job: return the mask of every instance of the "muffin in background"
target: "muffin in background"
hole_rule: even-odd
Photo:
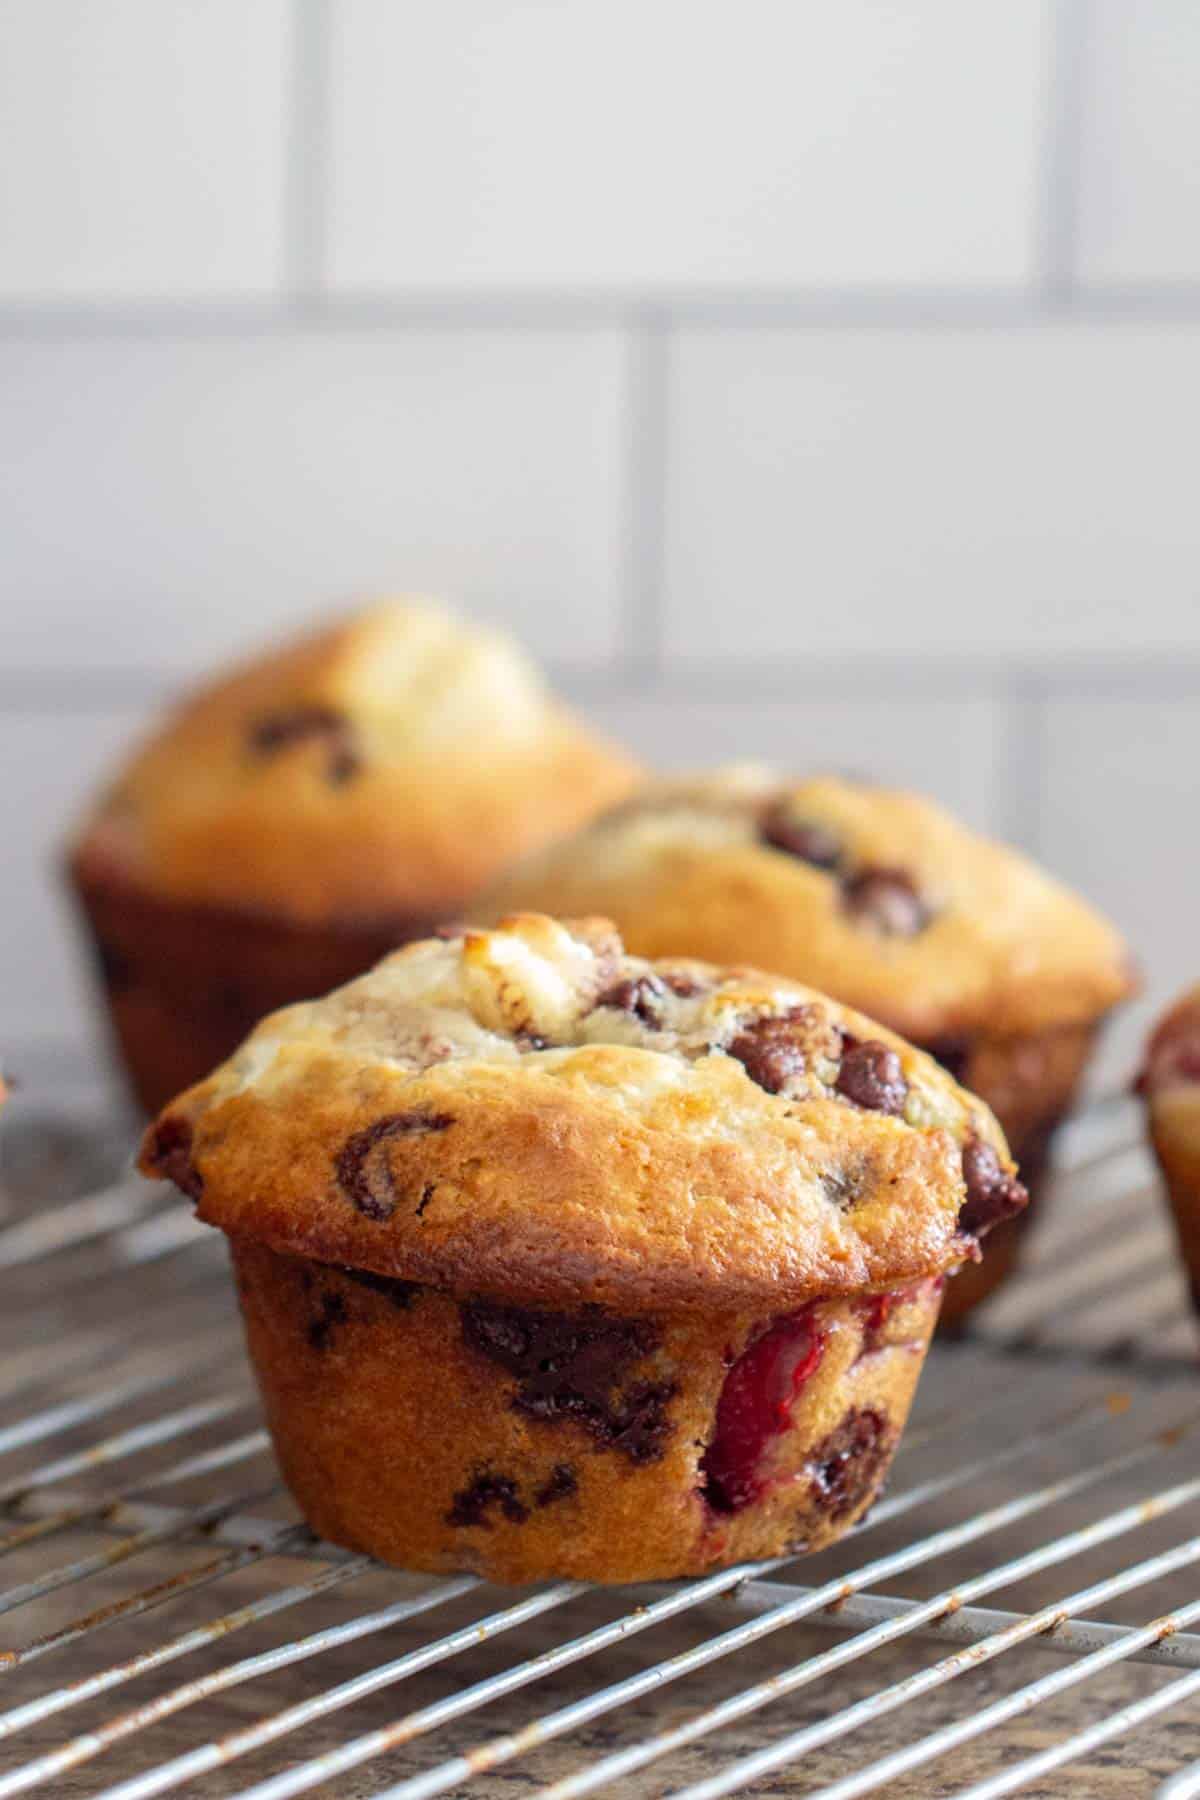
[[[569,915],[597,912],[613,918],[631,950],[646,956],[689,955],[719,962],[746,961],[812,985],[869,1014],[935,1055],[965,1087],[983,1098],[1000,1120],[1035,1204],[1055,1129],[1074,1097],[1104,1016],[1136,986],[1119,934],[1087,905],[1014,850],[976,835],[926,798],[835,775],[793,782],[769,770],[747,767],[655,784],[504,876],[471,915],[488,921],[521,906]],[[985,1265],[965,1268],[947,1291],[942,1321],[957,1324],[1014,1266],[1025,1216],[998,1230]]]
[[[1164,1177],[1180,1251],[1188,1273],[1193,1304],[1200,1312],[1200,984],[1183,993],[1162,1017],[1151,1034],[1138,1087],[1145,1103],[1151,1143]]]
[[[291,1001],[324,992],[370,967],[387,950],[457,916],[505,864],[577,825],[631,788],[638,772],[626,755],[595,738],[547,691],[537,670],[508,638],[461,623],[432,603],[399,601],[371,605],[200,687],[141,747],[87,815],[70,848],[69,875],[88,925],[115,1035],[136,1096],[149,1112],[228,1056],[261,1015]]]
[[[944,1277],[1026,1201],[994,1118],[931,1059],[859,1015],[777,975],[628,956],[607,920],[565,922],[524,914],[487,931],[411,944],[339,992],[264,1020],[232,1061],[169,1106],[145,1135],[142,1171],[174,1182],[230,1240],[251,1356],[284,1475],[315,1531],[411,1569],[467,1569],[506,1583],[558,1576],[615,1583],[693,1574],[742,1560],[822,1548],[852,1526],[877,1494],[899,1440],[938,1311]]]

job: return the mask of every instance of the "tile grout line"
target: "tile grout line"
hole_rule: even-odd
[[[286,230],[288,277],[284,293],[276,301],[162,299],[114,302],[0,302],[0,341],[129,338],[190,340],[200,337],[290,334],[297,330],[380,334],[416,331],[581,332],[628,326],[631,317],[654,315],[665,331],[683,326],[736,330],[1037,330],[1061,323],[1102,325],[1115,329],[1153,325],[1200,326],[1200,283],[1189,281],[1075,283],[1055,298],[1046,292],[859,289],[740,291],[736,296],[702,291],[675,291],[655,297],[633,292],[531,292],[517,289],[417,296],[332,294],[322,288],[323,230],[319,172],[314,167],[303,182],[297,174],[289,186],[300,193],[285,204],[296,216]]]
[[[664,537],[668,444],[667,327],[663,318],[650,311],[636,316],[629,329],[627,388],[629,411],[625,445],[625,502],[628,531],[625,559],[625,598],[622,641],[626,671],[633,688],[654,684],[662,674],[664,654]]]
[[[286,82],[288,114],[283,196],[284,226],[283,282],[286,309],[279,313],[268,309],[263,319],[270,325],[320,310],[326,263],[328,208],[328,105],[329,93],[327,0],[294,0]]]
[[[1084,0],[1053,0],[1045,94],[1045,115],[1041,145],[1036,254],[1037,286],[1043,302],[1054,311],[1074,310],[1078,297],[1078,239],[1080,186],[1082,170],[1082,136],[1088,26]]]

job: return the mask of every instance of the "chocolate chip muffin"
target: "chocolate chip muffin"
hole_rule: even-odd
[[[636,772],[624,755],[592,738],[545,689],[537,672],[508,640],[464,625],[428,603],[378,604],[248,665],[194,694],[134,756],[85,821],[70,852],[70,876],[83,908],[117,1040],[139,1101],[151,1111],[227,1057],[264,1013],[349,980],[398,944],[455,917],[505,862],[570,829],[629,789]]]
[[[1161,1168],[1171,1204],[1180,1250],[1188,1271],[1193,1301],[1200,1312],[1200,985],[1182,995],[1158,1023],[1148,1043],[1144,1067],[1138,1085],[1146,1106],[1151,1142]]]
[[[566,924],[528,914],[486,931],[412,944],[324,1001],[292,1007],[262,1022],[233,1060],[173,1103],[146,1133],[143,1172],[172,1179],[230,1239],[252,1357],[283,1472],[311,1524],[326,1537],[413,1569],[468,1569],[505,1583],[561,1575],[611,1583],[671,1576],[827,1544],[857,1521],[878,1491],[902,1430],[948,1274],[1026,1200],[994,1118],[923,1052],[807,988],[749,970],[629,957],[607,921]]]
[[[744,957],[837,996],[924,1047],[995,1110],[1035,1200],[1056,1126],[1070,1106],[1104,1015],[1134,987],[1128,955],[1116,932],[1087,906],[1016,852],[973,834],[928,799],[833,775],[790,784],[767,770],[741,768],[689,781],[659,782],[506,877],[476,915],[491,919],[518,905],[564,914],[598,912],[613,917],[631,949],[647,956],[686,954],[721,962]],[[947,1292],[942,1321],[955,1324],[996,1285],[1016,1261],[1019,1235],[1016,1224],[998,1233],[985,1265],[968,1267]]]

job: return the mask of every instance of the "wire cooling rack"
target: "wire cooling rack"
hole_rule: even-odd
[[[162,1189],[125,1178],[94,1187],[122,1144],[61,1119],[10,1120],[4,1141],[10,1210],[0,1228],[0,1766],[0,1793],[140,1799],[175,1792],[225,1800],[535,1794],[560,1800],[595,1793],[708,1800],[733,1792],[821,1796],[1154,1796],[1200,1796],[1200,1401],[1192,1323],[1134,1111],[1114,1103],[1072,1124],[1055,1193],[1022,1279],[990,1306],[967,1341],[934,1348],[886,1496],[852,1537],[820,1556],[722,1572],[700,1581],[607,1592],[565,1582],[526,1591],[402,1574],[314,1541],[280,1487],[244,1363],[221,1242]]]

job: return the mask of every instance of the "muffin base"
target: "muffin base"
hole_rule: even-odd
[[[399,913],[386,918],[308,924],[265,913],[166,899],[149,893],[113,871],[91,867],[85,854],[72,859],[68,872],[88,929],[97,977],[105,996],[111,1029],[137,1103],[151,1115],[230,1056],[263,1016],[292,1002],[320,996],[363,973],[399,944],[431,934],[439,919]],[[445,919],[462,909],[459,900],[446,902]]]
[[[563,1577],[614,1584],[694,1574],[740,1561],[820,1549],[850,1529],[877,1496],[905,1422],[940,1303],[942,1282],[934,1278],[893,1295],[815,1302],[782,1320],[719,1312],[624,1320],[593,1306],[572,1315],[526,1312],[279,1254],[241,1238],[231,1243],[250,1352],[284,1477],[313,1528],[328,1539],[412,1570],[467,1570],[504,1584]]]
[[[1150,1111],[1150,1133],[1152,1146],[1164,1177],[1179,1250],[1187,1270],[1193,1305],[1200,1316],[1200,1086],[1181,1086],[1154,1096]]]
[[[987,1237],[982,1262],[965,1264],[948,1284],[941,1317],[941,1330],[953,1331],[1018,1268],[1024,1238],[1044,1199],[1055,1132],[1070,1110],[1099,1032],[1094,1022],[1021,1037],[946,1041],[925,1046],[963,1085],[990,1105],[1004,1130],[1022,1180],[1030,1194],[1030,1205],[1020,1215],[997,1226]]]

